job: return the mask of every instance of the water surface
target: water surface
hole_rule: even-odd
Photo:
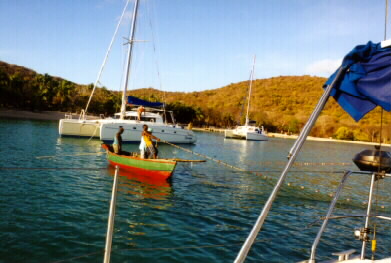
[[[196,145],[181,146],[252,172],[242,172],[234,170],[209,160],[205,163],[179,164],[170,182],[152,180],[121,173],[113,242],[112,262],[232,262],[249,233],[285,164],[287,154],[294,141],[274,138],[267,142],[250,142],[224,139],[221,134],[197,132],[198,141]],[[0,150],[0,212],[1,216],[0,225],[0,262],[102,262],[114,169],[109,166],[97,140],[58,138],[58,122],[0,119],[0,138],[2,146]],[[354,155],[369,146],[326,142],[306,142],[293,170],[289,175],[275,202],[262,230],[248,257],[246,262],[295,262],[309,258],[311,245],[319,228],[319,224],[313,224],[321,216],[325,215],[330,201],[344,169],[355,169],[351,160]],[[363,226],[363,219],[345,219],[331,221],[318,250],[318,259],[332,259],[331,253],[352,248],[360,249],[360,243],[353,238],[353,228]],[[370,177],[354,174],[348,183],[336,210],[335,214],[363,214]],[[387,255],[391,249],[390,226],[381,221],[378,225],[378,256]],[[390,214],[390,182],[382,181],[378,189],[377,211]],[[159,145],[160,156],[189,159],[201,158],[167,145]],[[126,150],[137,151],[138,145],[125,145]]]

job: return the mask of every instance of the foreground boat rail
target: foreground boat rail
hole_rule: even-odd
[[[288,160],[252,229],[240,250],[234,262],[239,263],[244,262],[250,249],[263,225],[276,197],[286,178],[311,130],[315,124],[326,104],[330,96],[333,96],[342,107],[353,119],[357,121],[364,117],[366,114],[377,106],[379,106],[388,111],[389,106],[379,102],[376,86],[385,84],[382,78],[377,77],[380,75],[391,72],[391,67],[389,63],[382,63],[378,60],[383,55],[389,55],[391,50],[390,41],[385,44],[375,44],[370,41],[365,45],[361,45],[357,46],[345,56],[341,66],[338,69],[326,82],[324,88],[324,92],[288,154]],[[361,253],[361,259],[365,259],[365,248],[366,244],[369,240],[368,235],[368,229],[371,207],[374,181],[391,176],[384,173],[391,171],[391,155],[388,153],[386,166],[382,161],[382,154],[386,153],[380,150],[381,144],[380,142],[379,150],[370,151],[374,155],[359,157],[358,162],[353,160],[360,169],[371,172],[359,172],[360,174],[364,173],[372,175],[365,225],[363,231],[359,231],[359,237],[363,242]],[[355,67],[362,62],[369,63],[370,60],[370,65],[377,65],[376,70],[367,72],[359,78],[361,80],[371,79],[371,83],[363,86],[370,91],[365,96],[358,91],[357,83],[358,79],[353,79],[351,75],[356,74],[352,67]],[[320,232],[315,240],[311,254],[310,262],[315,262],[316,251],[316,247],[323,231],[326,226],[344,183],[353,171],[349,171],[344,174],[340,185],[330,207],[327,215]],[[352,251],[348,253],[337,253],[343,260],[347,259]],[[382,97],[382,101],[387,101],[390,91],[387,89],[387,93]],[[391,262],[391,258],[387,258],[385,262]],[[359,92],[361,97],[357,99]]]
[[[313,243],[311,250],[311,255],[309,260],[304,262],[315,263],[316,261],[316,250],[321,238],[321,237],[327,226],[329,219],[337,219],[351,217],[365,217],[365,226],[358,232],[356,237],[362,241],[362,248],[360,258],[361,260],[365,259],[365,254],[366,244],[369,240],[368,233],[369,235],[369,218],[373,217],[385,220],[390,220],[391,222],[391,217],[384,216],[378,215],[371,215],[372,201],[373,197],[374,181],[383,179],[386,177],[391,177],[391,174],[379,173],[360,171],[346,171],[343,175],[342,179],[336,191],[333,199],[329,207],[327,214],[319,231]],[[337,201],[348,178],[352,174],[362,174],[371,176],[371,182],[369,192],[367,208],[367,213],[364,215],[347,215],[330,217],[335,207]],[[349,255],[354,252],[350,250],[348,254],[342,256],[343,258],[347,260]],[[339,253],[333,253],[336,255],[341,256]]]

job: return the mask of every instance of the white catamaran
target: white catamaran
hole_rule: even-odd
[[[59,136],[85,137],[89,138],[94,137],[106,142],[113,141],[114,136],[118,130],[119,126],[123,126],[125,131],[122,137],[124,142],[140,142],[142,127],[145,123],[152,128],[155,135],[163,140],[174,143],[196,143],[196,137],[193,131],[185,129],[181,126],[176,124],[173,115],[171,118],[171,123],[166,122],[168,118],[163,119],[163,114],[165,117],[166,111],[162,110],[147,108],[140,120],[131,117],[138,114],[136,110],[126,111],[126,107],[128,99],[127,95],[127,88],[129,80],[130,70],[135,32],[139,1],[135,1],[131,26],[129,37],[127,62],[125,68],[125,80],[123,84],[122,101],[120,113],[115,114],[114,118],[109,118],[87,119],[86,116],[89,104],[98,83],[112,45],[130,0],[126,4],[110,45],[99,73],[85,110],[83,110],[78,119],[73,119],[71,115],[66,115],[65,118],[60,120],[59,125]],[[150,106],[149,102],[138,100],[138,104],[133,103],[132,105],[139,106]],[[161,103],[159,104],[164,107]]]
[[[248,100],[246,118],[245,125],[243,126],[238,126],[234,129],[229,130],[225,130],[225,138],[240,139],[250,140],[255,141],[267,141],[268,137],[263,127],[264,126],[260,127],[250,125],[249,115],[250,103],[252,88],[252,83],[254,74],[255,60],[255,55],[254,58],[253,67],[250,76],[249,92],[248,96]]]

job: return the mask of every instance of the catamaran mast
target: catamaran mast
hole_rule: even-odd
[[[252,87],[252,83],[254,74],[254,70],[255,66],[256,56],[254,55],[253,65],[252,70],[250,76],[249,92],[248,97],[248,103],[247,108],[246,119],[245,126],[248,126],[249,124],[249,113],[250,103]]]
[[[129,79],[131,62],[132,54],[136,25],[136,21],[138,9],[138,0],[136,0],[134,6],[133,15],[129,37],[128,44],[129,44],[128,49],[128,56],[125,71],[125,79],[123,87],[122,101],[121,108],[120,119],[123,120],[125,115],[127,100],[126,101],[127,95],[126,97],[128,83]]]

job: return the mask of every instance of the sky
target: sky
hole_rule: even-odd
[[[165,91],[193,92],[220,88],[229,84],[248,80],[255,55],[256,59],[254,78],[259,79],[291,75],[306,75],[327,77],[336,70],[344,56],[357,45],[385,40],[385,0],[160,0],[140,0],[136,29],[136,40],[134,44],[128,90],[151,87]],[[127,0],[0,0],[0,61],[27,67],[41,73],[61,77],[79,84],[89,84],[95,82]],[[128,37],[134,0],[129,4],[101,76],[99,84],[111,90],[122,90],[127,49],[125,42]],[[391,27],[387,22],[387,37]]]

